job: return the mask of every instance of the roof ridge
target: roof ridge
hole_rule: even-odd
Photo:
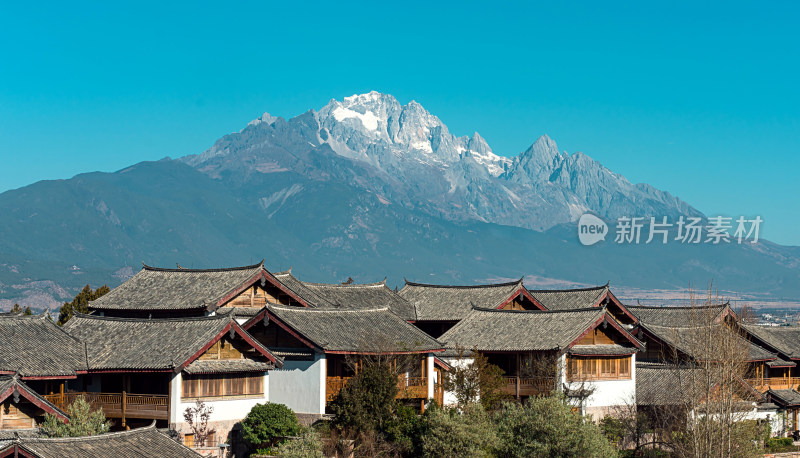
[[[296,311],[305,313],[318,312],[370,312],[389,311],[389,306],[379,306],[368,308],[335,307],[325,306],[327,307],[316,307],[310,308],[270,304],[264,307],[270,310],[277,309],[277,310]]]
[[[379,282],[365,283],[336,284],[326,283],[305,282],[307,281],[297,280],[301,283],[306,286],[318,286],[338,288],[346,288],[369,287],[376,287],[385,286],[386,279]]]
[[[452,285],[430,284],[415,282],[408,281],[407,279],[404,279],[405,283],[404,287],[407,286],[416,286],[423,287],[442,288],[465,289],[479,288],[484,287],[496,287],[516,285],[523,282],[523,277],[518,280],[508,282],[498,283],[483,284],[471,285]]]
[[[115,435],[115,437],[138,434],[153,430],[157,432],[155,421],[147,426],[124,431],[109,432],[95,435],[74,437],[42,437],[26,438],[25,442],[64,442],[81,441],[102,440]]]
[[[609,283],[604,284],[606,285],[601,285],[589,287],[577,288],[553,289],[532,289],[528,288],[528,292],[535,293],[537,292],[542,293],[548,293],[567,292],[584,291],[588,291],[606,289],[606,288],[610,289]]]
[[[603,307],[590,307],[571,309],[534,310],[513,310],[493,308],[480,307],[472,305],[472,309],[475,311],[504,313],[539,314],[552,314],[578,312],[604,312],[607,310]]]
[[[259,267],[263,268],[265,259],[262,259],[259,263],[251,265],[234,267],[222,268],[199,269],[179,268],[166,268],[150,266],[143,262],[143,270],[159,272],[175,272],[188,273],[192,272],[196,273],[209,272],[223,272],[228,271],[251,270]]]
[[[197,321],[211,321],[225,319],[231,319],[230,314],[218,314],[199,317],[185,317],[163,318],[139,318],[125,317],[103,316],[75,313],[72,318],[83,318],[101,321],[137,322],[149,323],[158,322],[174,322]]]
[[[654,309],[658,310],[663,309],[688,310],[693,309],[706,309],[720,307],[730,306],[730,302],[728,301],[721,304],[710,305],[690,306],[671,306],[667,305],[657,306],[635,305],[623,304],[626,308],[631,309],[631,308],[640,309]]]

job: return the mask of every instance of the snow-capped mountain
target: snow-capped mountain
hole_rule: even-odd
[[[631,245],[606,242],[588,248],[579,244],[571,222],[588,209],[613,220],[616,216],[668,216],[698,214],[691,206],[665,192],[643,184],[633,184],[584,154],[561,152],[553,140],[544,135],[514,158],[496,154],[480,135],[454,136],[443,122],[414,101],[402,106],[394,97],[374,92],[345,98],[287,120],[264,113],[237,132],[224,136],[204,153],[179,159],[139,163],[114,173],[85,173],[66,180],[43,181],[0,195],[0,311],[13,305],[56,306],[72,298],[85,284],[115,286],[135,272],[142,261],[161,266],[218,267],[253,263],[264,257],[272,270],[293,266],[303,279],[333,283],[351,277],[359,281],[374,281],[388,275],[390,285],[401,284],[403,277],[422,281],[463,284],[520,278],[551,284],[600,284],[610,281],[616,287],[668,290],[715,281],[721,288],[773,299],[800,297],[800,247],[780,247],[765,241],[755,244],[653,244]]]
[[[454,136],[441,120],[414,101],[402,105],[394,96],[373,92],[331,101],[318,111],[312,110],[288,121],[265,113],[239,132],[224,137],[203,154],[183,158],[185,162],[212,176],[234,169],[243,174],[291,170],[314,179],[330,179],[333,175],[354,180],[367,190],[409,208],[422,209],[433,215],[457,221],[475,220],[542,230],[558,224],[574,221],[587,210],[605,217],[699,215],[698,211],[670,194],[643,184],[633,184],[583,153],[568,154],[559,151],[555,141],[544,135],[523,152],[512,158],[497,155],[477,132],[470,136]],[[323,154],[334,154],[352,162],[334,171],[308,161],[311,150]]]

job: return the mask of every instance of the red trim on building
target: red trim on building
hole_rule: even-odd
[[[612,302],[627,316],[632,319],[634,324],[638,323],[638,319],[630,312],[625,307],[615,296],[609,288],[606,293],[596,302],[594,306],[597,307],[604,301],[602,300],[608,299]]]
[[[26,389],[22,386],[16,384],[17,391],[26,399],[41,409],[50,414],[58,417],[67,423],[70,420],[65,415],[57,410],[54,410],[51,406],[37,398],[37,395]],[[2,393],[0,393],[0,402],[5,401],[14,391],[14,387],[12,386]]]
[[[578,343],[577,342],[593,330],[597,328],[604,320],[621,333],[621,334],[638,348],[642,348],[642,344],[637,340],[631,336],[632,335],[618,324],[611,314],[606,311],[603,316],[599,318],[565,348],[570,348]]]
[[[256,315],[243,324],[243,329],[248,330],[253,326],[263,319],[266,313],[269,317],[270,321],[274,321],[283,329],[299,340],[311,349],[320,349],[322,348],[303,337],[296,331],[288,325],[279,319],[273,314],[269,313],[268,309],[264,308]]]
[[[430,350],[410,351],[402,351],[380,352],[371,352],[349,351],[324,351],[325,354],[357,355],[394,355],[417,354],[436,353],[445,351],[444,347],[441,349]]]
[[[77,375],[61,375],[57,376],[20,376],[19,378],[23,380],[53,380],[72,379],[76,379]]]
[[[537,307],[542,311],[548,310],[537,300],[523,287],[521,287],[515,291],[512,295],[497,307],[497,309],[501,309],[510,302],[520,295],[523,295],[531,301]]]
[[[218,301],[213,308],[215,310],[231,300],[255,284],[259,280],[263,279],[277,288],[305,307],[309,307],[308,303],[294,292],[287,288],[281,283],[270,273],[266,269],[262,268],[260,272],[256,274],[240,286],[236,288]],[[208,311],[212,311],[210,307]]]
[[[277,363],[277,359],[272,355],[262,349],[263,345],[259,344],[232,319],[225,327],[206,344],[186,361],[175,369],[175,373],[181,371],[187,366],[193,362],[209,349],[227,333],[233,328],[235,333],[241,337],[262,355],[266,357],[274,363]]]

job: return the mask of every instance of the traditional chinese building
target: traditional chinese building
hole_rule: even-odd
[[[0,430],[22,430],[27,429],[34,430],[43,422],[45,414],[49,414],[64,421],[69,421],[68,417],[63,411],[30,388],[16,375],[7,376],[0,376]]]
[[[84,458],[139,457],[199,458],[199,454],[169,437],[155,428],[154,424],[147,427],[126,431],[92,436],[59,438],[48,438],[32,436],[12,437],[0,437],[0,457],[45,458],[79,457]]]
[[[250,316],[260,310],[267,302],[304,307],[310,305],[295,292],[278,280],[264,267],[263,261],[259,264],[241,267],[210,269],[160,268],[144,265],[142,270],[124,283],[98,299],[90,302],[89,309],[98,315],[139,318],[167,318],[201,316],[224,312],[234,312],[238,315]]]
[[[604,307],[621,323],[628,325],[635,323],[638,319],[616,297],[611,291],[608,284],[605,285],[585,288],[528,290],[534,299],[548,310],[566,310]]]
[[[398,294],[413,307],[414,313],[409,313],[406,317],[418,327],[433,337],[438,338],[470,313],[474,307],[489,309],[528,310],[545,310],[544,306],[529,293],[521,279],[513,282],[492,284],[460,286],[426,284],[407,281]]]
[[[519,399],[549,393],[557,390],[565,392],[583,412],[598,420],[614,406],[622,405],[635,399],[636,375],[635,366],[636,354],[642,347],[642,343],[635,338],[603,307],[549,311],[511,310],[476,308],[438,339],[450,350],[458,349],[473,350],[487,356],[488,360],[502,369],[506,381],[505,392]],[[462,364],[455,357],[448,360],[451,365]]]
[[[283,368],[271,372],[270,400],[287,405],[298,414],[321,415],[326,413],[326,406],[357,371],[360,359],[378,355],[388,356],[395,355],[411,363],[398,380],[400,397],[421,407],[427,399],[436,398],[437,370],[433,355],[444,350],[440,343],[393,313],[388,306],[327,307],[305,308],[275,305],[269,305],[243,325],[247,330],[265,346],[284,359]],[[351,296],[348,303],[355,303]]]
[[[75,380],[80,376],[87,373],[86,350],[84,343],[67,333],[44,315],[0,315],[0,374],[13,375],[33,391],[42,395],[63,392],[66,383]]]
[[[69,382],[65,392],[44,396],[58,406],[65,406],[81,395],[96,407],[102,407],[107,417],[115,419],[121,427],[146,424],[154,421],[188,435],[183,413],[199,399],[214,409],[209,423],[223,439],[231,427],[245,416],[254,405],[269,400],[269,371],[282,365],[282,361],[244,330],[231,316],[223,315],[207,317],[160,319],[143,319],[79,315],[72,318],[64,327],[65,331],[86,345],[87,373]]]

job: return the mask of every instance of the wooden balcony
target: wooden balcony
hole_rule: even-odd
[[[120,418],[124,427],[126,418],[143,419],[156,419],[169,420],[169,400],[168,395],[162,395],[113,393],[69,392],[53,394],[43,396],[49,401],[63,410],[81,396],[91,405],[93,409],[101,408],[107,418]]]
[[[525,396],[534,396],[551,394],[555,387],[555,379],[552,377],[503,377],[506,383],[501,389],[502,392],[516,397]]]
[[[800,383],[800,377],[763,377],[761,378],[753,378],[745,379],[745,381],[758,391],[766,391],[770,389],[788,389],[797,388]]]
[[[398,380],[398,390],[397,399],[427,399],[427,377],[407,377],[401,376]],[[352,377],[327,377],[326,382],[326,402],[331,402],[335,397]]]

